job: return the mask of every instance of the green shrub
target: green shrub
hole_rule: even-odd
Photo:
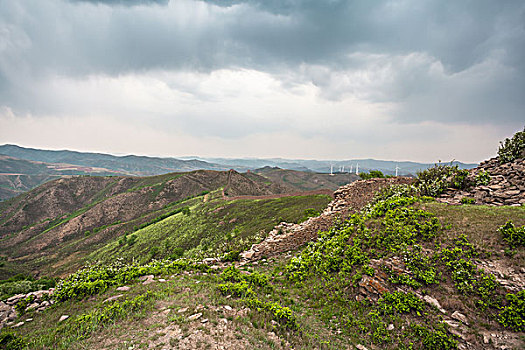
[[[425,350],[437,350],[435,349],[446,350],[457,349],[457,341],[447,336],[447,332],[445,326],[438,327],[438,329],[429,329],[421,325],[413,323],[411,326],[410,330],[414,335],[420,339]]]
[[[141,276],[152,274],[157,275],[173,273],[179,272],[185,270],[198,270],[208,272],[212,272],[207,265],[195,263],[184,259],[180,259],[175,261],[167,260],[154,260],[146,265],[130,264],[124,264],[120,259],[109,265],[93,265],[84,267],[60,282],[57,286],[53,297],[58,301],[63,301],[71,299],[81,299],[87,296],[101,293],[111,286],[121,285],[133,280]]]
[[[489,184],[491,179],[490,174],[488,171],[483,171],[483,170],[479,172],[478,173],[476,176],[476,185],[483,185],[485,186]]]
[[[413,311],[419,316],[421,316],[425,306],[424,302],[412,293],[396,292],[386,293],[378,300],[378,308],[381,313],[389,315],[397,313],[408,313]]]
[[[498,230],[502,235],[504,240],[508,243],[510,247],[514,248],[521,247],[525,246],[525,225],[521,227],[516,228],[512,222],[508,221],[505,225],[501,226]]]
[[[380,178],[385,178],[384,174],[380,171],[376,170],[372,170],[368,173],[360,173],[359,175],[361,179],[365,179]]]
[[[0,349],[11,350],[20,350],[25,348],[26,347],[26,343],[24,339],[16,333],[12,331],[5,331],[1,333],[0,334]]]
[[[450,187],[458,189],[465,189],[472,185],[468,177],[468,170],[461,170],[458,166],[446,165],[440,163],[434,165],[434,166],[423,171],[417,173],[418,180],[417,184],[421,194],[427,196],[436,197],[445,192],[446,189]]]
[[[142,308],[152,297],[152,293],[148,291],[146,293],[138,296],[131,300],[126,300],[122,302],[116,301],[113,302],[101,309],[91,311],[89,313],[78,316],[74,321],[79,334],[80,339],[85,338],[90,333],[94,331],[106,323],[113,322],[117,319],[122,318],[131,312]]]
[[[31,276],[18,275],[6,280],[0,282],[0,300],[3,300],[12,296],[16,294],[26,294],[33,291],[42,290],[51,288],[55,286],[57,280],[54,278],[48,278],[44,277],[38,280],[34,280]]]
[[[133,235],[130,235],[126,242],[127,244],[127,245],[131,246],[134,245],[137,239],[137,237],[134,233]]]
[[[170,259],[175,260],[179,259],[180,258],[184,255],[184,249],[181,247],[177,247],[173,249],[169,257]]]
[[[525,332],[525,289],[515,294],[507,294],[506,297],[508,304],[507,306],[503,307],[501,312],[498,316],[498,320],[504,327],[512,329],[518,332]]]
[[[513,135],[511,139],[507,138],[502,142],[500,142],[500,146],[498,152],[499,160],[501,164],[505,163],[510,162],[525,156],[525,127],[524,130],[520,131]]]
[[[229,262],[238,261],[240,260],[240,253],[242,253],[238,250],[233,250],[228,252],[220,259],[225,262]]]
[[[461,203],[464,204],[475,204],[475,198],[465,197],[464,197],[461,199]]]

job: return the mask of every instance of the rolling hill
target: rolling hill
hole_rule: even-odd
[[[227,170],[232,168],[224,165],[212,164],[204,161],[196,160],[183,160],[172,158],[163,158],[131,155],[123,156],[116,156],[108,154],[80,152],[65,150],[57,151],[26,148],[15,145],[0,145],[0,153],[15,158],[39,162],[71,164],[81,166],[102,168],[129,175],[144,176],[157,175],[175,172],[181,172],[197,170]]]
[[[45,182],[63,177],[67,177],[75,175],[95,175],[100,176],[125,175],[119,172],[97,167],[90,167],[59,163],[49,163],[19,159],[4,155],[0,155],[0,201],[10,198],[30,190]]]
[[[15,198],[0,203],[0,252],[7,260],[0,272],[3,277],[22,271],[37,271],[47,274],[64,273],[79,265],[84,257],[109,243],[113,244],[111,250],[121,236],[132,235],[141,241],[140,237],[152,237],[142,229],[155,229],[155,224],[163,219],[181,218],[182,208],[190,208],[189,213],[184,210],[193,223],[185,222],[192,231],[200,230],[185,240],[175,237],[180,233],[169,229],[163,231],[163,238],[155,242],[138,243],[130,252],[139,247],[163,244],[159,256],[169,256],[174,248],[182,248],[186,251],[203,244],[201,240],[210,239],[211,231],[240,229],[239,237],[247,237],[251,240],[262,231],[271,229],[278,219],[299,220],[311,204],[315,210],[320,210],[328,203],[330,196],[313,194],[293,199],[279,198],[293,192],[291,188],[282,186],[256,174],[242,174],[235,171],[219,171],[199,170],[194,172],[165,174],[151,177],[129,177],[117,176],[103,177],[79,176],[51,181]],[[231,209],[223,211],[235,213],[248,205],[254,215],[267,205],[273,208],[255,215],[250,223],[239,225],[248,219],[240,217],[233,221],[229,217],[226,222],[210,212],[224,206]],[[241,199],[231,208],[231,198],[240,198],[248,196],[262,199]],[[146,256],[151,248],[144,248],[137,256]],[[294,211],[294,215],[285,214],[290,210]],[[214,249],[215,253],[224,252]]]

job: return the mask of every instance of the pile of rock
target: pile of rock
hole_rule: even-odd
[[[327,230],[337,218],[346,218],[348,215],[361,209],[371,200],[376,192],[381,189],[396,184],[409,184],[414,182],[415,179],[402,177],[384,179],[379,178],[357,181],[341,187],[334,192],[334,198],[320,216],[311,218],[300,224],[287,223],[283,222],[277,225],[261,243],[252,245],[251,249],[240,254],[242,262],[246,262],[272,256],[287,251],[294,250],[308,242],[316,239],[319,231]]]
[[[454,189],[450,189],[437,200],[439,201],[454,204],[459,204],[463,198],[473,198],[476,204],[484,204],[496,206],[503,206],[503,205],[516,206],[525,205],[525,159],[523,158],[504,164],[500,164],[498,158],[493,158],[481,163],[477,168],[471,169],[469,177],[474,181],[477,175],[484,171],[490,175],[490,182],[486,185],[478,185],[464,191],[459,191]]]
[[[41,290],[32,292],[25,294],[18,294],[11,297],[4,301],[0,301],[0,329],[6,326],[14,326],[14,321],[17,316],[17,312],[14,307],[19,303],[23,302],[26,300],[32,300],[25,306],[25,312],[33,310],[37,312],[41,312],[53,304],[55,302],[50,297],[56,289],[52,288],[48,290]]]

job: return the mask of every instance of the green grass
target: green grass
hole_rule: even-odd
[[[248,248],[254,243],[258,242],[277,224],[282,221],[293,222],[301,221],[305,216],[305,210],[311,208],[320,211],[327,205],[331,198],[324,195],[313,195],[309,196],[296,196],[273,199],[251,200],[238,200],[232,201],[216,200],[205,203],[194,201],[189,215],[178,213],[133,233],[137,240],[133,245],[121,244],[116,240],[89,255],[90,260],[106,261],[110,257],[121,257],[127,260],[134,258],[144,262],[152,258],[160,258],[169,257],[178,249],[183,249],[185,257],[207,257],[221,255],[232,250],[244,250]],[[189,205],[186,201],[178,205]]]

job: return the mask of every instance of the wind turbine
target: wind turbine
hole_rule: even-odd
[[[356,167],[356,175],[359,175],[359,169],[358,171],[359,167],[359,165],[357,162]]]
[[[398,174],[398,170],[400,169],[396,164],[395,171],[395,175],[397,178]]]
[[[334,175],[333,172],[333,164],[331,164],[330,167],[330,175],[333,176]]]
[[[353,164],[351,164],[350,167],[350,172],[348,173],[352,173],[353,171]]]

